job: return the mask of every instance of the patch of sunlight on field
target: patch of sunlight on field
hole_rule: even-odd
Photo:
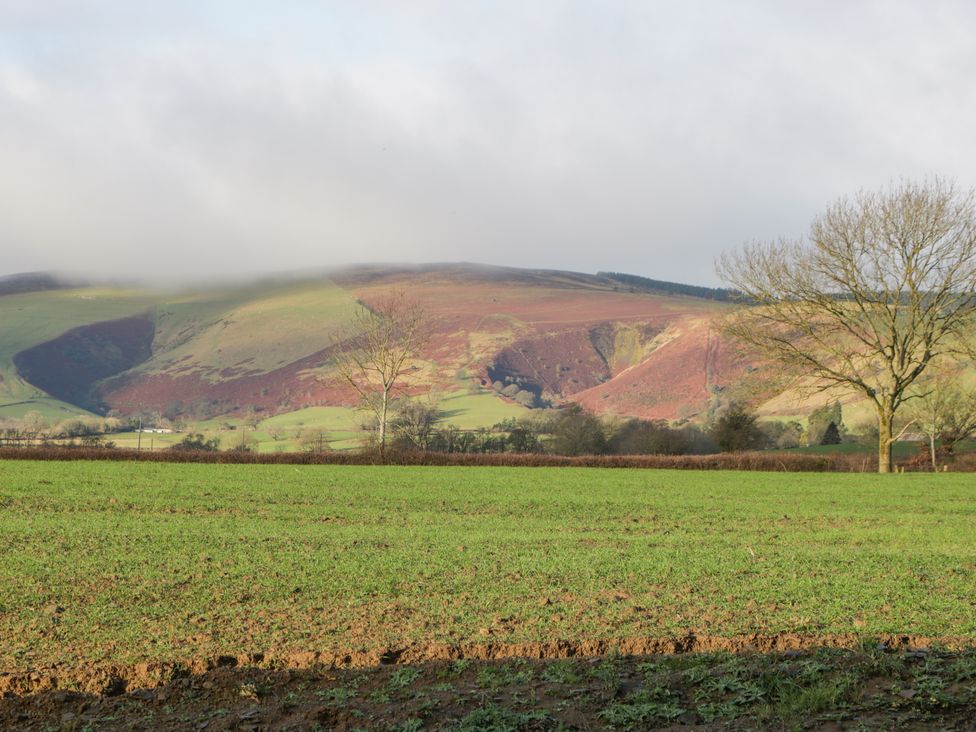
[[[19,419],[29,412],[35,411],[41,414],[44,419],[53,424],[74,417],[91,417],[98,416],[81,408],[50,397],[36,397],[12,402],[0,403],[0,419]]]
[[[137,448],[145,450],[153,449],[157,450],[171,447],[181,441],[185,435],[181,433],[168,434],[146,433],[138,433],[133,431],[108,434],[104,436],[107,440],[113,442],[117,448],[135,449]]]
[[[260,424],[261,429],[277,428],[288,430],[311,428],[330,430],[356,430],[365,416],[360,411],[346,407],[319,406],[305,408],[277,415],[264,420]]]
[[[150,372],[162,364],[180,362],[180,368],[190,364],[219,369],[232,368],[245,372],[265,372],[273,370],[328,347],[332,337],[354,312],[355,301],[349,293],[326,281],[278,286],[262,292],[249,289],[181,299],[159,307],[157,347],[161,355],[139,369]]]
[[[465,389],[435,396],[433,401],[442,412],[441,425],[455,425],[463,429],[474,429],[480,427],[489,427],[505,419],[524,416],[532,411],[509,400],[501,398],[487,390],[471,395]],[[339,407],[311,407],[285,413],[263,420],[258,427],[263,430],[274,428],[289,430],[306,428],[332,430],[357,430],[368,417],[365,412],[351,408]]]
[[[156,464],[96,462],[38,462],[7,460],[0,481],[0,670],[66,663],[127,663],[266,651],[293,652],[401,648],[414,643],[521,642],[761,633],[860,634],[901,633],[975,639],[976,535],[971,529],[976,503],[970,474],[877,475],[748,473],[618,469]],[[54,633],[45,608],[59,607]]]
[[[454,425],[462,429],[475,429],[481,427],[488,427],[510,418],[517,418],[530,414],[530,410],[510,400],[502,398],[487,390],[472,394],[464,389],[441,396],[436,402],[442,413],[441,425]]]

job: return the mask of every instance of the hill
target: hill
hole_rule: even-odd
[[[267,416],[313,407],[352,407],[355,396],[334,377],[328,357],[335,337],[359,302],[369,305],[394,287],[419,300],[430,315],[433,335],[411,387],[441,400],[454,399],[458,418],[471,425],[478,421],[466,411],[485,409],[493,415],[518,413],[523,408],[498,395],[492,386],[514,384],[548,402],[578,401],[596,412],[669,419],[701,417],[737,388],[751,364],[728,350],[709,325],[726,307],[720,292],[616,274],[593,275],[551,270],[528,270],[461,263],[418,266],[362,266],[304,278],[299,277],[174,294],[87,286],[0,295],[0,417],[40,406],[51,410],[136,413],[151,411],[197,420],[255,410]]]
[[[81,283],[64,279],[48,273],[40,272],[32,272],[4,276],[0,276],[0,296],[19,293],[38,292],[78,287]]]

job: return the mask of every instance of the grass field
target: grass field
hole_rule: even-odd
[[[17,399],[13,401],[0,401],[0,419],[21,419],[26,414],[33,411],[41,414],[44,419],[56,424],[58,422],[75,417],[94,417],[93,413],[78,407],[47,396],[35,396],[29,398]]]
[[[33,694],[0,699],[0,723],[27,729],[237,729],[265,725],[305,729],[645,729],[692,723],[696,729],[800,729],[854,719],[855,729],[966,729],[976,708],[976,658],[972,651],[899,653],[871,639],[918,633],[971,647],[976,641],[976,489],[970,476],[951,474],[873,475],[559,469],[199,465],[4,461],[0,470],[0,689],[35,689]],[[761,633],[741,649],[814,644],[851,633],[855,649],[736,655],[720,653],[641,657],[640,639],[688,638],[693,632],[700,648]],[[472,660],[539,653],[542,648],[585,656],[567,660]],[[331,657],[375,664],[373,668],[343,671],[312,665]],[[193,659],[232,658],[202,667],[198,675],[186,675]],[[264,653],[257,665],[234,668],[235,658]],[[463,649],[464,658],[448,663],[445,649]]]
[[[273,416],[261,421],[254,430],[247,429],[248,440],[254,440],[254,447],[258,452],[269,453],[302,450],[297,436],[304,431],[321,430],[325,433],[329,449],[342,450],[361,448],[367,435],[362,428],[363,422],[368,420],[369,413],[354,408],[333,406],[305,408]],[[453,425],[461,429],[474,429],[491,426],[506,419],[520,417],[530,413],[528,409],[488,391],[470,394],[464,388],[438,395],[434,401],[442,412],[439,426]],[[240,444],[243,421],[238,418],[229,417],[191,423],[186,426],[185,433],[200,432],[209,438],[216,437],[221,440],[222,450]],[[119,433],[108,437],[120,447],[136,447],[136,433]],[[153,445],[160,450],[182,440],[183,434],[157,435]],[[227,423],[238,429],[232,431],[221,429]],[[149,445],[148,439],[144,434],[142,444],[144,449]]]
[[[976,637],[976,531],[976,490],[969,475],[795,475],[578,469],[330,467],[8,462],[0,465],[0,637],[0,669],[91,661],[133,662],[223,653],[370,650],[429,642],[573,640],[700,633],[728,636],[746,633],[900,633]]]
[[[839,454],[844,455],[864,455],[876,461],[877,455],[877,447],[873,445],[852,442],[835,445],[815,445],[789,449],[788,452],[794,452],[802,454],[821,455]],[[916,456],[919,452],[918,443],[914,442],[899,441],[893,444],[892,451],[894,459],[904,459]]]

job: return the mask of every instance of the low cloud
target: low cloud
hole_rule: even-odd
[[[798,8],[775,2],[736,3],[351,3],[343,9],[245,12],[232,3],[153,4],[103,1],[95,4],[0,4],[0,273],[40,268],[175,281],[331,266],[362,261],[470,261],[583,270],[611,269],[691,282],[713,284],[712,257],[747,240],[802,234],[814,214],[835,196],[897,178],[942,174],[972,186],[976,152],[971,133],[976,107],[971,85],[976,56],[968,35],[976,16],[969,3],[822,3]]]

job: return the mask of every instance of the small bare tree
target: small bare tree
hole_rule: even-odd
[[[938,461],[937,442],[948,456],[952,454],[959,443],[973,435],[976,430],[976,392],[968,392],[963,390],[950,373],[940,373],[919,387],[920,391],[917,399],[913,401],[907,410],[909,417],[927,439],[933,471],[938,470]]]
[[[44,417],[38,411],[28,411],[20,421],[20,431],[28,446],[33,445],[34,440],[38,438],[49,426]]]
[[[741,292],[747,304],[724,322],[725,332],[793,375],[811,377],[821,390],[836,388],[857,392],[874,404],[879,425],[878,472],[891,472],[894,418],[904,403],[914,397],[911,387],[937,357],[969,350],[966,341],[973,329],[976,300],[976,214],[973,191],[961,192],[951,183],[937,180],[924,184],[906,183],[836,201],[813,223],[808,240],[785,240],[751,245],[719,259],[718,270],[722,279]]]
[[[419,303],[407,297],[403,291],[397,290],[377,300],[369,307],[361,304],[353,316],[350,326],[336,341],[334,357],[336,368],[341,378],[355,390],[360,398],[362,407],[375,417],[378,431],[378,442],[381,458],[385,453],[391,402],[403,385],[403,377],[420,355],[428,339],[428,317]]]
[[[315,453],[324,453],[331,450],[329,435],[324,429],[318,428],[308,428],[301,431],[298,436],[298,444],[303,451]]]

